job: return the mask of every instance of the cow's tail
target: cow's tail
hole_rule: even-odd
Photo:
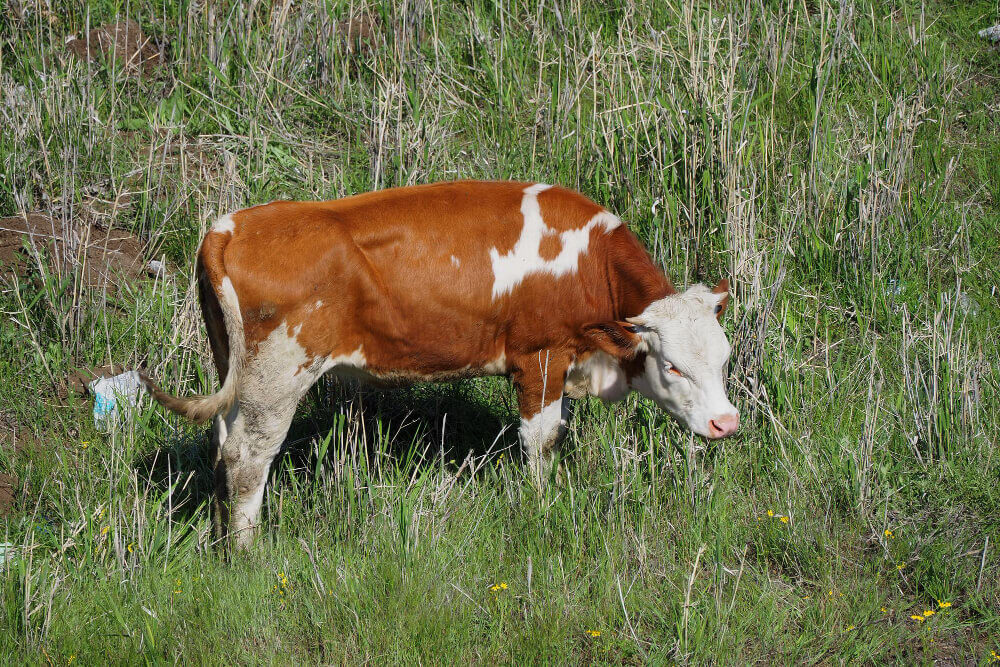
[[[223,383],[219,391],[212,394],[177,397],[163,391],[146,375],[142,374],[142,379],[153,398],[166,408],[198,423],[203,422],[230,408],[236,399],[238,384],[246,362],[246,347],[244,330],[238,297],[226,272],[223,259],[225,247],[232,238],[233,228],[231,218],[227,215],[217,223],[204,239],[198,257],[198,274],[200,299],[207,330]]]

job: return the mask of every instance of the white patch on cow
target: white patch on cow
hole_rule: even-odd
[[[309,388],[319,375],[317,369],[323,365],[323,360],[310,357],[296,339],[303,325],[298,325],[294,330],[289,331],[286,322],[282,322],[259,346],[248,374],[262,389],[262,395],[268,395],[264,387],[272,387],[275,401],[283,400],[276,394],[283,393],[295,394],[295,402]]]
[[[216,443],[217,447],[224,445],[228,437],[229,425],[225,417],[221,414],[215,416],[214,420]]]
[[[231,214],[227,214],[217,219],[211,227],[211,232],[220,233],[234,233],[235,224]]]
[[[252,536],[258,525],[258,521],[267,479],[270,469],[270,465],[260,465],[255,485],[246,491],[241,491],[236,504],[232,511],[231,523],[229,529],[236,534],[237,543],[245,546],[251,540]]]
[[[504,374],[507,370],[507,362],[505,353],[501,351],[501,354],[495,359],[484,364],[481,369],[486,374]]]
[[[221,293],[220,298],[220,307],[225,308],[232,304],[238,304],[239,301],[232,283],[229,276],[224,276],[219,287]]]
[[[450,258],[451,263],[457,268],[461,267],[460,266],[460,261],[455,255],[451,255]]]
[[[585,357],[582,361],[574,361],[570,366],[567,372],[566,383],[566,394],[573,398],[582,398],[586,393],[607,401],[618,401],[625,397],[629,390],[628,382],[625,373],[617,361],[605,352],[599,350]]]
[[[632,387],[653,400],[696,434],[708,437],[718,437],[711,429],[712,422],[738,423],[739,413],[726,396],[724,371],[731,349],[724,332],[715,315],[715,308],[725,295],[713,293],[705,285],[695,285],[683,293],[671,295],[652,303],[639,315],[628,320],[641,328],[640,334],[648,347],[644,371],[631,379]]]
[[[321,300],[316,300],[313,304],[305,306],[303,310],[305,314],[310,314],[322,307],[324,302]]]
[[[557,435],[560,428],[566,425],[563,408],[564,399],[560,399],[543,406],[538,413],[527,419],[522,419],[519,432],[523,442],[529,454],[533,451],[551,442]]]
[[[367,361],[363,351],[363,346],[359,345],[357,349],[350,353],[331,358],[323,365],[328,369],[334,369],[339,367],[354,368],[365,368]]]
[[[538,413],[527,419],[522,418],[519,430],[520,439],[528,460],[529,467],[536,482],[540,484],[549,477],[555,448],[565,431],[569,415],[569,401],[561,396],[559,399],[541,407]]]
[[[520,210],[524,218],[521,234],[511,251],[501,255],[495,247],[490,250],[494,279],[492,295],[495,299],[511,291],[531,274],[548,273],[556,277],[576,271],[580,255],[586,252],[589,245],[591,231],[599,225],[609,232],[622,223],[617,217],[606,211],[602,211],[595,215],[581,228],[559,232],[544,223],[538,200],[538,194],[550,188],[548,184],[535,184],[525,188]],[[559,254],[550,260],[543,259],[540,254],[540,248],[543,237],[557,234],[562,245]]]

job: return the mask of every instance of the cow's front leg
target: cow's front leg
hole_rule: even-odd
[[[552,472],[553,462],[558,451],[558,446],[565,433],[568,416],[569,402],[564,395],[564,383],[569,360],[549,351],[543,351],[519,362],[513,378],[517,390],[521,420],[519,433],[533,481],[541,488],[546,484]]]

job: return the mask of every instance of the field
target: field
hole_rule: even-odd
[[[7,664],[183,663],[991,663],[1000,655],[1000,306],[1000,49],[975,33],[1000,21],[998,2],[781,0],[624,2],[445,0],[164,3],[8,1],[0,12],[0,548],[0,659]],[[678,286],[729,277],[735,296],[723,322],[734,346],[728,387],[744,423],[735,437],[711,445],[687,433],[645,400],[577,402],[556,485],[537,493],[522,464],[512,390],[502,377],[382,391],[325,378],[304,400],[269,482],[260,539],[248,553],[227,557],[211,544],[209,428],[189,424],[142,399],[138,410],[106,434],[97,430],[82,382],[101,367],[146,368],[174,392],[211,392],[218,386],[193,286],[193,256],[206,227],[221,213],[277,199],[328,199],[386,187],[461,178],[537,180],[574,187],[625,219]]]

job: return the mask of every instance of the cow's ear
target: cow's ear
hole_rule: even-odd
[[[622,360],[632,359],[643,346],[643,341],[639,333],[639,327],[628,322],[620,321],[611,321],[591,324],[584,327],[584,336],[591,344],[617,359]]]
[[[717,303],[714,307],[714,314],[720,319],[728,304],[729,300],[729,283],[727,279],[723,278],[719,282],[712,290],[712,294],[721,295]]]

